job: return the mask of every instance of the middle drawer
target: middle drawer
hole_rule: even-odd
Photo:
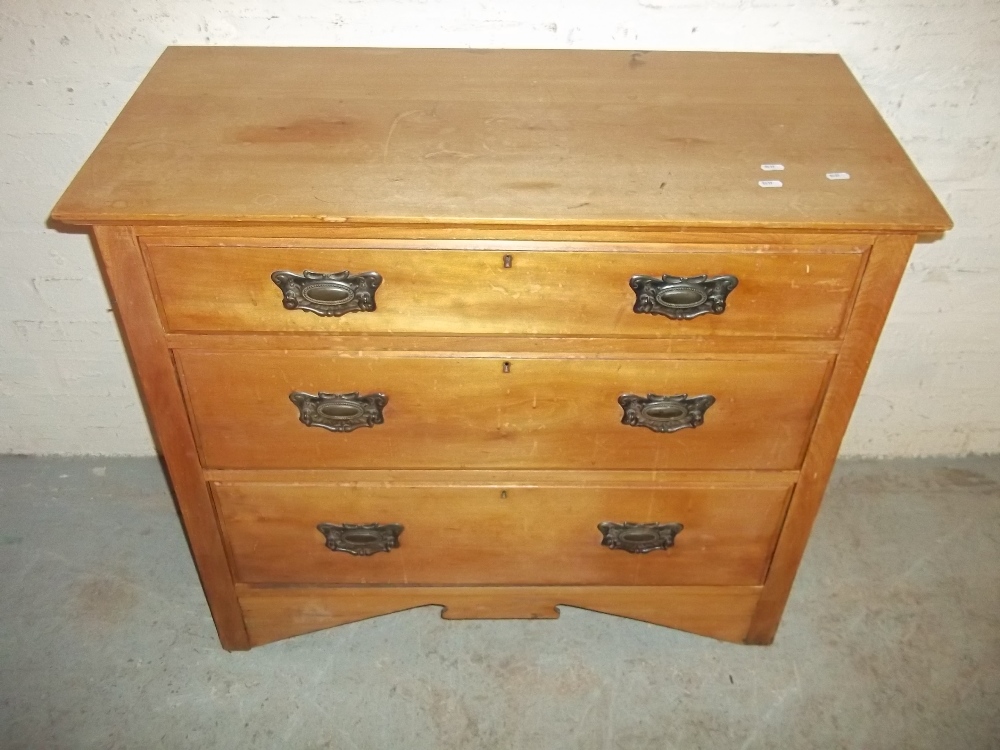
[[[239,352],[180,350],[175,353],[204,466],[211,468],[388,468],[793,469],[799,466],[830,366],[830,359],[635,360],[506,358],[455,356],[354,355],[327,351]]]

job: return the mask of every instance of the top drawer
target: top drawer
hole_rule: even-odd
[[[639,249],[588,245],[553,245],[496,249],[366,249],[153,245],[145,247],[166,328],[173,332],[261,332],[557,335],[650,337],[741,336],[832,338],[839,336],[864,258],[864,248],[648,245]],[[324,274],[379,275],[341,280],[330,278],[301,281],[306,271]],[[374,287],[374,311],[358,310],[360,300]],[[641,295],[649,312],[635,312]]]

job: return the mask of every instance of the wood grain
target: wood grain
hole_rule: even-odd
[[[472,358],[508,359],[514,356],[525,358],[603,359],[612,360],[645,359],[684,359],[721,360],[744,359],[787,360],[829,358],[840,350],[840,341],[836,339],[804,339],[777,337],[764,341],[755,337],[728,336],[661,338],[529,337],[521,335],[470,335],[458,336],[358,334],[291,335],[286,333],[258,334],[175,333],[165,335],[170,348],[220,351],[313,350],[337,350],[357,356],[368,356],[373,358],[444,357],[460,354]]]
[[[840,58],[830,55],[550,50],[430,50],[168,47],[52,213],[63,222],[195,223],[256,222],[363,224],[429,224],[628,227],[843,229],[919,232],[947,229],[951,222]],[[781,189],[761,189],[761,163],[784,163]],[[829,181],[829,172],[850,172],[851,180]]]
[[[710,245],[715,244],[743,245],[767,249],[822,246],[828,252],[856,252],[858,248],[869,248],[877,235],[833,228],[823,231],[758,230],[752,231],[727,229],[703,230],[633,226],[606,228],[559,226],[509,227],[471,227],[457,223],[449,225],[353,225],[344,227],[330,224],[240,222],[227,224],[167,225],[147,224],[140,227],[139,240],[143,246],[169,245],[216,247],[235,246],[258,247],[307,247],[353,249],[372,248],[488,249],[508,251],[542,250],[554,244],[569,251],[600,251],[629,250],[636,242],[654,248],[658,244]]]
[[[556,488],[502,488],[467,486],[411,487],[359,487],[318,484],[214,483],[213,488],[238,581],[245,583],[444,585],[510,584],[653,585],[751,585],[762,584],[791,487],[673,488],[665,485],[653,489],[560,487]],[[404,526],[397,549],[366,557],[328,550],[317,527],[319,523],[344,524],[394,523]],[[632,554],[603,546],[598,524],[604,522],[682,523],[672,548],[644,554]]]
[[[207,469],[202,472],[207,480],[225,483],[315,484],[386,488],[395,485],[410,487],[490,487],[499,489],[520,488],[552,488],[563,487],[653,490],[665,487],[689,489],[754,487],[759,488],[786,489],[798,479],[799,471],[669,471],[659,470],[637,471],[609,470],[537,470],[515,469],[491,470],[409,470],[393,469],[359,470],[248,469],[242,470],[217,470]]]
[[[837,358],[826,397],[802,469],[802,480],[796,488],[760,601],[747,637],[748,643],[767,644],[773,640],[840,447],[898,284],[906,267],[915,237],[886,237],[879,239],[872,252],[852,314],[841,353]]]
[[[200,471],[198,456],[171,357],[164,340],[137,242],[130,228],[94,227],[97,249],[119,323],[127,343],[146,409],[168,470],[177,505],[183,519],[186,533],[223,647],[229,650],[244,650],[250,646],[235,592],[212,500]]]
[[[566,605],[649,622],[732,642],[740,642],[744,636],[760,591],[759,587],[704,587],[690,586],[628,587],[440,587],[372,588],[354,587],[270,588],[237,586],[253,646],[368,618],[427,605],[444,606],[442,617],[447,619],[550,618],[558,616],[557,606]]]
[[[147,251],[167,329],[176,332],[230,331],[247,332],[499,334],[630,337],[646,338],[737,335],[832,338],[838,336],[864,256],[859,253],[824,252],[822,248],[796,247],[779,253],[712,245],[692,248],[661,246],[603,253],[593,249],[510,250],[354,249],[152,246]],[[282,291],[270,280],[273,271],[285,270],[300,274],[306,269],[324,273],[377,271],[384,279],[375,296],[377,310],[329,318],[282,307]],[[632,312],[636,297],[628,282],[633,275],[664,276],[734,275],[740,283],[729,295],[725,312],[683,321]]]
[[[771,643],[887,311],[915,239],[950,228],[951,221],[838,56],[717,53],[169,47],[52,212],[56,221],[94,225],[100,259],[222,643],[232,650],[417,606],[444,606],[444,618],[557,617],[560,604],[629,617],[732,641]],[[381,272],[378,311],[331,319],[282,309],[272,270]],[[739,276],[724,315],[680,321],[633,313],[630,275],[703,274]],[[384,424],[346,434],[304,426],[288,396],[291,390],[388,393]],[[703,425],[668,435],[623,425],[617,397],[629,393],[715,395]],[[329,551],[315,526],[320,523],[402,522],[401,548],[362,560]],[[680,522],[685,526],[671,550],[636,556],[603,548],[596,525],[600,520]],[[758,181],[778,176],[782,188],[761,188]]]
[[[799,466],[829,368],[829,360],[642,361],[509,359],[510,373],[503,372],[504,361],[458,357],[392,359],[361,358],[338,352],[205,352],[187,350],[175,352],[206,468],[553,468],[614,469],[791,469]],[[384,424],[340,434],[301,424],[289,392],[387,393]],[[713,395],[717,398],[700,427],[667,434],[621,424],[623,412],[616,399],[623,393]]]

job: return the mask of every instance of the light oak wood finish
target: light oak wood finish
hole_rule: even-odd
[[[94,231],[96,245],[119,324],[130,351],[133,366],[142,391],[147,412],[168,469],[178,508],[183,519],[187,536],[223,646],[228,649],[246,649],[248,642],[241,610],[234,593],[233,583],[210,495],[202,475],[195,445],[170,353],[166,347],[136,239],[131,229],[97,226]]]
[[[347,356],[338,352],[204,352],[189,350],[175,352],[206,468],[380,468],[793,469],[800,464],[830,365],[829,360],[738,360],[706,362],[697,360],[609,361],[511,358],[506,360],[448,357],[395,359]],[[304,425],[288,395],[292,392],[382,393],[388,396],[383,424],[342,434]],[[703,425],[668,434],[623,424],[620,394],[713,395],[717,401],[706,412]]]
[[[279,334],[166,334],[170,348],[219,352],[232,351],[317,350],[336,351],[355,356],[368,356],[376,358],[438,357],[459,354],[471,358],[509,359],[514,356],[527,359],[552,359],[654,360],[667,359],[729,360],[784,360],[830,358],[840,351],[840,340],[779,338],[762,341],[754,337],[691,337],[651,339],[574,337],[570,338],[507,336],[395,336],[357,334],[340,336],[331,334],[319,336]]]
[[[761,598],[747,637],[749,643],[770,644],[774,637],[836,458],[897,287],[906,267],[916,237],[885,237],[876,243],[851,318],[842,350],[835,367],[828,392],[801,472],[802,480],[793,496],[791,506]]]
[[[188,247],[267,247],[359,249],[432,249],[525,251],[557,248],[569,252],[635,252],[637,246],[655,251],[659,245],[742,245],[762,251],[820,247],[829,252],[854,252],[871,246],[878,235],[851,231],[815,231],[807,233],[780,229],[749,231],[690,230],[671,226],[607,228],[583,227],[503,227],[473,228],[450,224],[332,226],[328,224],[270,224],[255,222],[243,222],[238,224],[142,226],[140,243],[145,247],[178,245]]]
[[[215,483],[213,487],[238,582],[251,583],[423,584],[750,585],[762,583],[788,499],[789,488],[733,487],[724,489],[688,488],[502,488],[470,486],[408,487],[399,483],[387,488],[303,484]],[[402,524],[398,548],[366,558],[328,550],[319,523],[348,524]],[[677,523],[684,525],[672,548],[639,555],[605,547],[597,524],[602,522]]]
[[[457,470],[402,470],[398,469],[354,470],[253,469],[243,470],[222,470],[204,469],[203,474],[207,480],[225,483],[318,484],[354,487],[388,487],[433,488],[443,487],[538,488],[635,489],[649,491],[665,488],[712,490],[744,487],[787,490],[798,478],[799,471],[684,471],[655,469],[646,471],[598,470],[536,470],[514,469],[486,470],[467,469]]]
[[[658,624],[727,641],[740,642],[746,631],[760,592],[759,587],[702,586],[658,586],[654,587],[608,586],[567,587],[561,586],[529,587],[410,587],[402,588],[352,587],[268,588],[237,585],[252,646],[381,615],[427,605],[442,606],[444,619],[550,619],[558,617],[557,606],[566,605]]]
[[[838,56],[545,51],[168,48],[52,212],[56,221],[93,226],[101,261],[223,646],[236,649],[418,606],[442,605],[444,618],[557,617],[560,604],[629,617],[732,641],[768,644],[775,634],[840,444],[912,243],[951,228],[950,220]],[[331,319],[283,309],[272,270],[382,272],[376,311]],[[725,313],[682,322],[632,313],[631,275],[737,274]],[[387,392],[385,423],[343,434],[303,425],[288,395],[292,391]],[[618,396],[625,392],[717,396],[702,425],[667,435],[622,425]],[[360,560],[326,548],[316,523],[403,522],[401,547]],[[600,546],[600,520],[683,522],[673,548],[637,556]]]
[[[838,55],[498,50],[383,50],[280,48],[167,48],[53,214],[63,221],[204,223],[249,221],[408,224],[445,222],[465,226],[525,224],[543,226],[652,226],[933,231],[947,228],[949,220]],[[784,163],[783,189],[760,189],[761,163]],[[850,172],[850,181],[831,182],[826,173]]]
[[[204,247],[150,246],[148,255],[167,330],[179,332],[219,331],[342,333],[441,333],[616,336],[641,337],[699,337],[740,335],[832,338],[838,335],[863,262],[862,247],[854,253],[825,252],[822,247],[790,247],[776,253],[751,246],[655,246],[633,251],[602,252],[586,245],[568,251],[557,247],[495,250],[302,249],[292,248],[219,247],[206,254]],[[376,311],[329,318],[282,307],[282,292],[270,278],[275,270],[301,274],[306,270],[323,273],[376,271],[384,279],[375,296]],[[728,296],[725,313],[681,321],[632,311],[637,298],[628,281],[634,275],[661,276],[684,277],[732,275],[739,279],[738,286]]]
[[[760,247],[823,246],[831,251],[854,252],[856,248],[871,247],[878,234],[840,230],[802,232],[787,229],[731,230],[692,230],[668,225],[612,227],[590,226],[505,226],[471,227],[453,223],[386,224],[353,224],[349,226],[302,223],[297,224],[241,222],[204,225],[172,225],[142,224],[140,241],[144,246],[171,245],[212,247],[233,246],[261,247],[372,248],[490,249],[495,250],[531,250],[556,243],[568,250],[599,249],[603,251],[634,248],[633,244],[745,244]]]

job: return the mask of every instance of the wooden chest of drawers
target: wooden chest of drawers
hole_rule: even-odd
[[[557,617],[557,605],[571,605],[748,643],[771,642],[875,344],[914,241],[947,229],[951,222],[838,57],[825,55],[502,51],[168,48],[52,213],[60,222],[90,226],[222,643],[231,650],[416,606],[441,605],[447,618]]]

